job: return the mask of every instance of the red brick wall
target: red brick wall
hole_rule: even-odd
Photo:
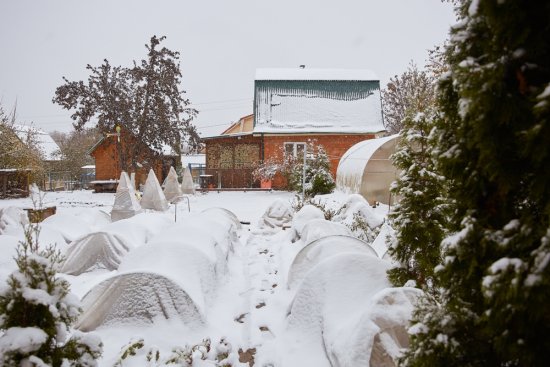
[[[360,135],[310,135],[264,136],[264,160],[273,157],[277,159],[282,159],[284,143],[289,142],[307,142],[308,140],[314,140],[316,145],[322,145],[325,149],[330,159],[331,167],[331,172],[334,178],[336,177],[336,172],[338,165],[340,159],[347,150],[352,146],[361,141],[375,138],[375,134],[364,134]],[[281,187],[285,185],[285,181],[283,177],[277,176],[273,183],[273,187]]]
[[[95,158],[96,174],[96,180],[118,180],[121,174],[120,163],[116,144],[118,144],[116,137],[108,137],[90,154]],[[140,183],[144,184],[148,174],[148,169],[138,169],[136,173],[136,185],[138,188]],[[162,172],[162,160],[156,160],[153,168],[158,180],[162,184],[164,178]],[[124,144],[125,139],[124,135],[121,140],[121,144]],[[127,166],[130,167],[131,163],[128,159]],[[127,173],[133,172],[131,168],[127,168],[130,172]]]
[[[243,136],[239,139],[236,137],[222,137],[205,140],[206,150],[206,161],[207,169],[209,169],[209,163],[213,157],[209,157],[209,146],[216,144],[220,144],[227,145],[228,149],[234,144],[245,143],[256,143],[260,144],[263,139],[264,161],[270,158],[278,159],[282,160],[284,143],[289,142],[306,142],[309,140],[314,140],[316,145],[322,145],[326,150],[331,162],[331,174],[335,177],[339,161],[343,154],[352,146],[361,141],[375,138],[375,134],[345,135],[334,134],[332,135],[287,135],[283,136],[279,135],[261,137],[249,135]],[[283,188],[286,184],[284,177],[277,175],[273,182],[273,188]],[[259,156],[257,161],[261,160],[261,149]]]

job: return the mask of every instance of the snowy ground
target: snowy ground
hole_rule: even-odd
[[[43,206],[56,206],[58,214],[46,220],[41,233],[42,241],[55,242],[64,253],[90,233],[104,231],[119,236],[129,242],[128,253],[114,260],[119,269],[109,270],[101,267],[76,275],[61,274],[71,283],[73,293],[82,298],[91,290],[101,295],[108,287],[97,287],[101,282],[137,272],[166,274],[194,300],[198,312],[178,317],[179,304],[159,306],[167,318],[152,314],[153,323],[130,322],[131,316],[120,322],[109,320],[95,330],[105,344],[100,366],[113,366],[119,361],[122,349],[132,341],[143,339],[143,347],[137,349],[136,354],[123,360],[121,366],[163,365],[186,345],[193,346],[208,338],[213,342],[211,352],[198,348],[190,352],[194,358],[193,366],[215,366],[208,360],[225,357],[235,366],[253,354],[257,366],[364,366],[396,356],[404,342],[399,327],[405,325],[417,292],[408,288],[391,288],[384,274],[392,262],[381,258],[385,253],[384,240],[379,240],[370,247],[357,240],[344,224],[352,216],[342,214],[339,221],[327,222],[311,207],[302,211],[283,227],[272,228],[260,220],[269,207],[280,212],[288,208],[295,195],[285,192],[213,192],[189,197],[190,213],[186,200],[162,214],[150,212],[111,224],[106,213],[110,213],[114,200],[114,194],[75,191],[46,193]],[[21,232],[12,225],[0,237],[0,282],[4,280],[14,265],[10,262],[16,237],[21,239]],[[370,209],[355,199],[351,202],[380,232],[387,208]],[[123,314],[130,301],[132,312],[141,312],[138,307],[152,302],[148,294],[142,299],[123,300],[113,314]],[[92,316],[107,307],[110,300],[96,301],[87,312],[86,326],[99,322]],[[323,198],[328,207],[340,208],[350,198],[345,194],[334,194]],[[10,207],[31,208],[31,199],[0,200],[0,209]],[[243,224],[241,228],[235,226],[217,210],[200,213],[216,206],[232,211]],[[329,234],[340,235],[331,240],[308,246],[309,242]],[[147,354],[154,355],[158,351],[160,359],[147,362]],[[332,242],[336,241],[341,249],[335,251]],[[150,284],[154,292],[156,279]],[[156,293],[150,297],[167,297]]]

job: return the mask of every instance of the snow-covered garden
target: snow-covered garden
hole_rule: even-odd
[[[316,197],[314,205],[304,205],[290,192],[225,192],[189,195],[189,204],[184,200],[163,212],[147,209],[126,219],[111,222],[115,194],[76,191],[72,192],[48,192],[43,199],[43,206],[55,206],[58,212],[40,223],[39,245],[43,247],[54,242],[65,258],[57,276],[70,282],[71,290],[81,301],[82,312],[73,326],[79,332],[93,332],[104,344],[99,366],[152,366],[172,364],[186,366],[289,366],[332,366],[390,365],[408,341],[407,328],[413,304],[421,292],[414,288],[392,288],[385,272],[393,265],[385,251],[393,232],[385,223],[388,207],[382,205],[372,208],[361,196],[338,193]],[[32,207],[31,198],[0,201],[0,280],[5,291],[8,275],[15,270],[16,244],[24,239],[25,208]],[[3,350],[16,347],[25,348],[25,339],[1,337]]]

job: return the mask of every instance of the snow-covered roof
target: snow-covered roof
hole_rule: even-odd
[[[368,97],[354,100],[344,100],[304,95],[294,95],[272,94],[270,104],[259,104],[257,111],[258,118],[255,124],[254,133],[375,133],[385,130],[383,125],[379,90],[374,90]]]
[[[255,83],[254,120],[254,133],[271,133],[275,134],[294,133],[329,133],[352,134],[375,133],[384,131],[381,103],[380,86],[379,82],[373,73],[365,70],[303,69],[259,69]]]
[[[27,143],[27,138],[29,134],[32,134],[39,148],[44,155],[44,159],[50,161],[56,161],[61,159],[54,153],[60,149],[60,148],[51,137],[49,134],[33,126],[19,125],[14,125],[15,132],[20,140]]]
[[[183,166],[187,166],[189,164],[205,164],[206,162],[206,158],[205,154],[190,154],[188,155],[185,154],[181,155],[181,161]]]
[[[358,81],[378,81],[379,79],[373,71],[365,69],[332,69],[310,68],[261,68],[256,70],[255,80],[335,80]]]

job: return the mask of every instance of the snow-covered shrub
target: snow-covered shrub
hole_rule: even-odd
[[[267,181],[273,179],[277,173],[284,170],[284,164],[274,158],[269,158],[263,162],[256,165],[252,172],[252,176],[255,181]]]
[[[232,350],[232,346],[225,338],[221,338],[219,342],[213,346],[209,337],[197,344],[174,347],[168,357],[162,357],[157,347],[146,347],[144,339],[132,339],[129,343],[122,347],[114,367],[121,367],[130,362],[138,362],[144,358],[147,366],[169,366],[194,367],[201,366],[224,367],[230,367],[247,366],[238,362],[238,355]]]
[[[76,332],[71,332],[71,326],[78,316],[80,311],[78,299],[70,293],[69,282],[55,276],[62,260],[60,254],[52,245],[40,250],[38,243],[38,227],[29,225],[25,229],[25,241],[20,242],[15,260],[18,268],[8,277],[7,286],[0,289],[0,331],[4,332],[0,339],[0,365],[5,366],[22,366],[26,365],[55,366],[96,366],[95,360],[102,354],[102,345],[99,339],[93,335]]]
[[[365,199],[360,194],[352,194],[347,200],[334,218],[335,221],[341,222],[350,228],[354,236],[369,243],[372,243],[379,233],[381,225],[385,222],[384,217],[376,213]]]
[[[305,195],[312,197],[319,194],[327,194],[332,192],[336,185],[334,180],[330,171],[330,161],[326,152],[322,145],[315,145],[310,141],[307,148],[309,153],[306,160],[305,179]],[[303,163],[297,159],[290,165],[289,184],[289,188],[294,191],[301,192],[304,180]]]
[[[319,200],[318,198],[314,198],[306,197],[304,200],[297,194],[291,204],[292,208],[297,212],[305,205],[312,205],[316,207],[322,211],[326,220],[332,221],[335,218],[339,216],[344,208],[343,206],[334,207],[330,205],[325,201]]]

